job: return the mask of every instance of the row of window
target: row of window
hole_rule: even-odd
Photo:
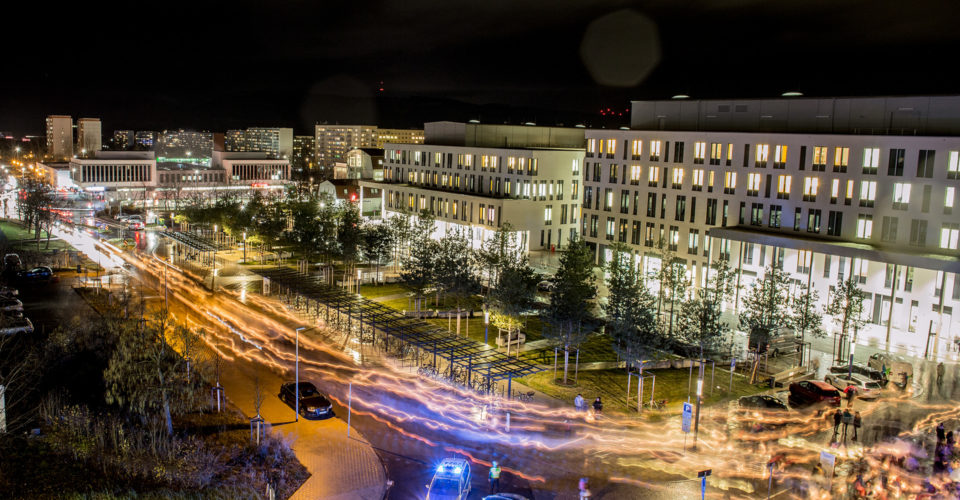
[[[414,151],[404,149],[387,150],[385,156],[386,162],[404,165],[424,166],[445,169],[454,169],[501,173],[514,174],[537,175],[539,171],[539,163],[537,158],[514,156],[481,155],[462,153],[455,154],[451,152],[446,153],[438,152]],[[571,174],[580,175],[580,159],[571,159]]]
[[[810,167],[814,171],[825,171],[829,164],[834,172],[847,172],[851,154],[850,147],[813,146]],[[785,169],[788,161],[788,145],[754,144],[753,167],[764,168],[771,164],[774,169]],[[588,138],[586,157],[616,158],[618,140]],[[722,161],[728,166],[733,165],[734,143],[709,143],[709,165],[720,165]],[[922,149],[917,152],[916,176],[922,178],[934,178],[936,151]],[[880,147],[870,147],[862,149],[861,162],[863,174],[877,174],[880,161]],[[903,177],[906,152],[903,148],[889,148],[887,175]],[[668,161],[670,142],[653,139],[648,141],[648,161]],[[950,179],[960,178],[960,151],[948,151],[945,176]],[[622,159],[643,160],[643,140],[623,140],[625,144],[629,143],[631,147],[623,149]],[[704,164],[707,158],[707,142],[694,142],[693,164]],[[673,163],[684,163],[684,141],[675,141]],[[798,161],[798,170],[806,170],[807,146],[800,146]],[[750,163],[750,144],[744,144],[742,166],[747,168]]]
[[[480,224],[499,227],[501,223],[500,218],[503,208],[492,204],[477,203],[475,208],[474,202],[460,201],[419,194],[388,190],[386,198],[387,208],[396,210],[405,209],[414,213],[426,210],[439,217],[471,223],[475,220]],[[580,208],[578,204],[558,204],[559,214],[559,224],[563,225],[568,223],[568,216],[571,223],[578,221]],[[544,225],[552,225],[554,220],[554,205],[547,205],[544,210]],[[474,208],[478,209],[474,218]]]
[[[746,196],[760,197],[761,186],[765,185],[765,197],[770,199],[772,190],[775,185],[776,199],[790,199],[792,187],[792,175],[776,175],[776,184],[771,174],[747,173]],[[830,204],[837,204],[841,198],[841,190],[844,204],[850,205],[855,195],[856,182],[851,179],[843,180],[834,178],[830,180]],[[912,185],[906,182],[893,182],[892,207],[899,210],[908,210],[910,201]],[[691,179],[691,191],[703,191],[705,184],[708,192],[713,192],[715,171],[704,172],[704,169],[693,169]],[[821,182],[820,177],[806,176],[803,178],[802,199],[807,202],[816,202],[820,190]],[[859,206],[871,207],[875,205],[877,181],[860,181]],[[668,167],[648,167],[648,187],[666,187]],[[723,193],[732,195],[736,194],[738,175],[737,171],[725,171],[723,175]],[[947,185],[944,189],[943,207],[944,213],[951,214],[956,200],[956,187]],[[682,167],[669,168],[671,188],[682,189],[686,170]],[[922,212],[929,212],[933,185],[923,185],[922,202]],[[630,185],[639,185],[641,166],[633,166],[630,170]],[[609,165],[609,181],[616,184],[618,177],[618,165]],[[601,181],[599,172],[601,167],[600,163],[594,163],[593,168],[593,181]],[[664,173],[661,184],[661,168]]]
[[[152,182],[152,166],[144,164],[140,165],[93,165],[83,164],[78,167],[73,168],[79,168],[79,181],[85,183],[106,183],[129,182]],[[74,178],[76,178],[76,170],[74,170]]]
[[[409,168],[406,172],[406,182],[411,185],[472,193],[528,199],[553,200],[563,200],[564,194],[564,180],[535,180],[504,178],[471,174],[449,173],[443,173],[436,171],[416,171]],[[404,175],[404,168],[387,167],[384,177],[387,181],[400,182]],[[579,181],[574,179],[571,183],[571,200],[577,200],[579,193]]]

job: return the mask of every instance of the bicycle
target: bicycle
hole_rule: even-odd
[[[655,400],[651,403],[652,402],[644,402],[643,405],[644,408],[659,410],[665,409],[668,401],[665,398],[660,400]]]
[[[520,391],[516,391],[516,395],[515,396],[518,401],[523,402],[533,402],[534,391],[530,391],[525,393]]]

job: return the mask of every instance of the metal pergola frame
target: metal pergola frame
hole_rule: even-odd
[[[291,269],[277,268],[256,270],[258,274],[271,281],[271,292],[284,295],[294,295],[298,305],[305,298],[308,309],[310,301],[314,301],[318,317],[320,304],[324,305],[328,315],[334,312],[359,320],[363,326],[369,325],[375,340],[378,332],[401,343],[432,355],[431,365],[437,370],[438,361],[443,361],[452,372],[453,366],[466,370],[468,385],[475,374],[487,378],[488,385],[506,380],[509,395],[513,380],[545,370],[541,366],[533,362],[508,356],[484,343],[456,336],[446,329],[426,322],[421,319],[409,317],[380,303],[361,296],[323,283],[318,276],[308,276]]]

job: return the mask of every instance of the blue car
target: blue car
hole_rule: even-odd
[[[46,266],[39,266],[32,269],[18,272],[17,276],[19,281],[29,283],[49,283],[54,282],[58,279],[51,268]]]

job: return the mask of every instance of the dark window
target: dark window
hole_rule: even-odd
[[[631,243],[635,245],[639,245],[641,240],[641,231],[642,233],[641,225],[639,221],[633,221],[632,226]]]
[[[918,161],[917,176],[924,178],[932,178],[934,170],[935,150],[919,150]]]
[[[781,228],[782,210],[782,205],[771,205],[770,209],[769,222],[769,227],[774,228]]]
[[[740,225],[744,225],[745,223],[746,202],[740,202],[740,207],[739,211],[738,224]]]
[[[716,225],[717,211],[717,199],[707,199],[706,220],[707,225]]]
[[[903,174],[905,151],[904,149],[891,149],[890,152],[888,167],[888,175],[895,176],[902,176]]]
[[[620,204],[620,212],[627,215],[629,208],[629,199],[630,191],[628,190],[621,191]]]
[[[763,222],[763,204],[753,203],[751,207],[751,216],[750,225],[761,226]]]
[[[690,222],[693,223],[695,222],[696,208],[696,197],[692,197],[691,200],[690,210],[691,210]]]
[[[666,208],[667,204],[667,198],[666,194],[662,194],[661,196],[660,211],[660,217],[661,219],[665,219]]]
[[[897,217],[883,216],[882,221],[881,241],[892,242],[897,240],[898,219]]]
[[[799,232],[800,228],[801,212],[801,208],[797,207],[795,210],[794,225],[794,230]]]
[[[685,217],[686,207],[686,196],[677,196],[675,218],[675,220],[679,221],[683,221]]]
[[[651,218],[656,216],[656,197],[657,199],[656,193],[648,193],[647,208],[647,217],[651,217]]]
[[[748,164],[749,157],[750,151],[750,145],[745,143],[744,148],[744,153],[742,166],[747,168]]]
[[[827,234],[831,236],[841,236],[842,224],[842,212],[834,211],[830,211],[828,217],[828,223]]]
[[[910,244],[919,247],[924,247],[927,239],[927,220],[921,220],[913,219],[911,222],[911,227]]]
[[[801,146],[800,151],[798,168],[802,171],[805,170],[806,150],[806,146]]]
[[[928,213],[930,208],[930,202],[932,191],[932,185],[924,185],[922,194],[921,209],[922,213]]]
[[[808,209],[808,214],[807,231],[813,233],[820,233],[821,215],[821,209]]]
[[[674,160],[673,158],[674,163],[682,163],[684,154],[684,142],[679,141],[675,143],[674,156]]]

